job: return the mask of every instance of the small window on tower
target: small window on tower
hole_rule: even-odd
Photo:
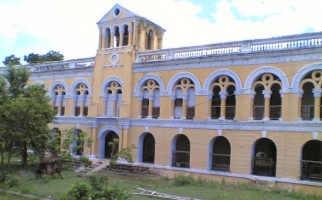
[[[117,17],[120,13],[120,9],[118,8],[117,7],[114,11],[114,16]]]

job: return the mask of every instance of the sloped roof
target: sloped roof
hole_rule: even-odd
[[[112,14],[113,15],[115,14],[113,13],[116,8],[119,8],[123,12],[125,11],[127,13],[125,17],[122,19],[128,18],[136,18],[142,20],[151,24],[152,24],[160,29],[164,32],[165,32],[165,29],[144,17],[137,14],[118,4],[116,4],[100,19],[97,23],[98,25],[112,21],[117,20],[122,18],[120,18],[117,17],[117,19],[111,20],[108,19],[108,16]]]

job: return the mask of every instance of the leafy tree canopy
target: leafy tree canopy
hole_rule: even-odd
[[[54,51],[50,50],[47,54],[42,55],[38,54],[30,53],[28,56],[24,55],[24,61],[25,61],[30,64],[34,64],[47,62],[54,61],[59,61],[64,59],[64,55],[62,53],[61,55],[59,51]]]
[[[5,64],[7,66],[21,65],[20,60],[20,58],[15,56],[15,55],[12,54],[12,55],[5,57],[5,61],[4,59],[3,64]]]
[[[27,165],[27,151],[29,147],[36,151],[40,152],[47,148],[48,144],[50,130],[47,125],[49,123],[54,119],[55,111],[49,103],[51,99],[46,95],[46,91],[43,85],[27,85],[30,76],[30,72],[26,68],[20,67],[9,66],[6,72],[0,76],[0,122],[1,120],[0,129],[0,141],[4,144],[4,148],[0,148],[0,156],[2,156],[5,150],[8,154],[8,167],[10,170],[10,157],[14,152],[18,151],[23,159],[23,164]],[[5,80],[7,80],[9,86],[8,88]],[[3,163],[1,163],[1,169],[3,169]]]

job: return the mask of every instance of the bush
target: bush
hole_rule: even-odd
[[[90,185],[88,183],[84,182],[76,182],[69,191],[68,194],[68,199],[72,200],[73,199],[81,200],[85,200],[89,199],[90,193],[92,189]]]
[[[71,190],[68,192],[68,196],[67,196],[61,199],[64,200],[83,200],[87,199],[104,200],[108,199],[111,200],[117,199],[118,200],[125,200],[129,198],[128,194],[122,190],[116,187],[112,187],[108,186],[108,180],[106,176],[99,176],[95,174],[90,174],[90,175],[86,181],[87,182],[78,182],[72,186]]]
[[[195,180],[194,180],[193,176],[189,175],[190,176],[186,176],[182,174],[178,174],[180,175],[176,175],[174,178],[174,185],[179,186],[189,185],[194,184]]]
[[[18,186],[19,182],[19,180],[17,176],[13,174],[8,174],[7,176],[6,174],[4,185],[6,188],[10,188]]]
[[[84,156],[82,156],[78,159],[84,164],[85,167],[91,167],[92,165],[92,161],[88,158]]]

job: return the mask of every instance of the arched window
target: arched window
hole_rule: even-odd
[[[301,179],[304,180],[311,180],[322,181],[322,141],[318,140],[310,140],[304,144],[302,150],[301,171]]]
[[[114,38],[114,47],[119,47],[120,43],[119,45],[120,38],[120,34],[119,27],[115,27]]]
[[[193,82],[188,78],[183,78],[178,81],[178,82],[174,88],[173,108],[173,117],[176,119],[194,119],[195,113],[195,86]]]
[[[210,157],[211,163],[211,169],[209,170],[224,171],[230,171],[230,165],[231,147],[229,141],[224,137],[222,136],[221,136],[214,138],[214,139],[211,143],[212,146],[210,154],[212,156]]]
[[[158,118],[160,115],[160,87],[158,83],[154,80],[150,79],[151,80],[147,80],[144,86],[142,87],[141,92],[142,96],[141,103],[141,118]]]
[[[127,46],[129,41],[129,34],[128,25],[125,25],[124,28],[123,38],[123,42],[122,46]]]
[[[89,93],[88,88],[85,83],[79,83],[77,87],[74,92],[74,116],[87,116],[88,114],[88,109],[89,101],[88,97]]]
[[[299,101],[301,105],[301,116],[302,120],[314,120],[318,121],[322,120],[322,102],[321,98],[322,90],[322,71],[320,70],[316,70],[306,75],[300,84],[301,92],[299,95],[300,98]]]
[[[231,78],[227,76],[220,76],[211,86],[211,108],[210,106],[211,119],[234,119],[235,117],[236,98],[235,95],[235,84],[232,78]]]
[[[52,98],[54,106],[54,108],[56,111],[58,116],[64,116],[65,114],[65,109],[66,101],[65,97],[66,93],[64,86],[60,84],[58,84],[54,89],[52,94]]]
[[[177,135],[173,140],[174,146],[172,158],[172,166],[176,167],[180,167],[189,168],[190,166],[190,142],[187,136],[183,135]]]
[[[256,141],[254,145],[255,145],[253,155],[253,163],[252,174],[256,175],[271,176],[275,176],[276,174],[276,163],[277,151],[275,143],[271,140],[267,138],[261,138]]]
[[[152,30],[150,29],[147,35],[147,50],[152,50],[153,48],[153,44],[154,34]]]
[[[104,48],[105,47],[106,48],[110,48],[111,46],[111,42],[110,41],[111,37],[111,33],[110,28],[106,28],[105,31],[105,36],[104,34],[105,40]]]
[[[253,91],[253,100],[252,98],[253,106],[253,119],[258,120],[279,120],[281,117],[281,84],[282,86],[280,79],[276,76],[272,74],[267,73],[259,77],[252,87]]]
[[[113,81],[109,83],[105,89],[104,93],[103,102],[103,109],[102,107],[103,112],[102,114],[107,116],[110,117],[119,117],[120,111],[120,109],[119,111],[122,101],[122,89],[119,83],[115,81]]]

